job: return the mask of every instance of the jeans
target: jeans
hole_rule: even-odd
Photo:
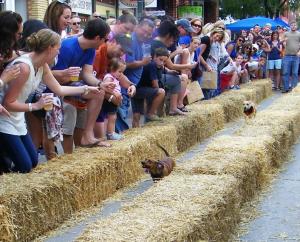
[[[120,133],[125,130],[129,129],[129,126],[126,119],[127,119],[128,115],[128,111],[130,106],[130,99],[128,95],[124,94],[122,94],[122,104],[118,107],[117,114],[116,126],[115,129],[117,133]]]
[[[291,72],[292,76],[291,82],[292,88],[296,87],[298,83],[298,75],[299,61],[299,57],[297,56],[285,56],[282,61],[282,70],[284,90],[286,91],[289,90],[289,85],[290,74]]]
[[[32,168],[36,167],[38,163],[38,155],[31,138],[29,134],[22,136],[13,135],[2,133],[0,131],[0,153],[5,155],[5,157],[10,159],[14,164],[13,171],[22,173],[26,173],[30,172]]]

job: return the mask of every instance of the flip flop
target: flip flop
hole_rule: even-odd
[[[90,148],[97,147],[100,142],[101,141],[96,141],[96,142],[89,144],[83,144],[85,145],[81,144],[80,147],[86,148]]]

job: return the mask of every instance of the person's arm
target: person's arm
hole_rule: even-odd
[[[152,80],[152,87],[155,88],[159,88],[158,80],[156,79],[154,80]]]
[[[21,92],[24,87],[24,85],[28,79],[30,72],[30,68],[27,64],[23,63],[19,63],[20,71],[20,75],[14,80],[10,82],[10,87],[6,93],[3,103],[4,107],[9,111],[16,112],[25,112],[42,109],[46,103],[51,103],[52,99],[53,98],[46,97],[42,97],[38,102],[30,104],[22,103],[20,103],[17,99]]]
[[[16,65],[10,66],[4,69],[5,70],[1,73],[0,80],[0,89],[4,84],[9,82],[17,78],[20,74],[20,67],[17,63]]]
[[[173,51],[170,55],[170,59],[173,59],[176,55],[180,54],[179,55],[183,53],[183,50],[181,46],[178,46],[175,51]]]
[[[134,96],[136,92],[136,88],[134,83],[133,83],[123,74],[122,73],[119,79],[120,85],[120,86],[128,90],[127,91],[127,92],[130,97]]]
[[[85,64],[82,69],[82,76],[81,76],[84,81],[91,86],[98,86],[102,89],[108,92],[110,92],[112,93],[115,87],[115,83],[111,81],[101,82],[94,76],[93,71],[93,66],[91,65]]]
[[[226,50],[229,55],[231,55],[231,54],[235,47],[235,45],[231,43],[232,44],[228,44],[226,47]]]
[[[150,63],[152,59],[151,57],[145,57],[141,60],[138,60],[130,62],[131,63],[126,63],[126,68],[132,69],[141,67],[146,65]]]
[[[265,40],[263,40],[262,49],[263,50],[266,52],[270,52],[271,50],[269,43]]]
[[[205,51],[207,47],[207,45],[205,44],[201,44],[200,47],[200,53],[198,57],[198,59],[203,66],[204,66],[207,71],[212,71],[212,69],[206,62],[203,57],[204,56],[202,56]]]
[[[174,64],[169,57],[166,61],[165,66],[170,69],[172,70],[176,70],[181,71],[187,69],[193,69],[196,65],[198,63],[192,64]]]
[[[188,49],[184,49],[182,54],[181,55],[181,63],[179,64],[188,64],[190,61],[190,53]],[[187,69],[183,70],[180,72],[183,74],[185,74],[189,76],[191,75],[191,71],[189,70],[185,70]]]
[[[99,93],[99,91],[98,87],[88,86],[87,85],[83,86],[73,87],[75,86],[61,86],[58,82],[54,77],[47,63],[44,66],[43,81],[49,89],[55,93],[59,96],[72,96],[80,94],[86,94],[91,91],[95,93]]]

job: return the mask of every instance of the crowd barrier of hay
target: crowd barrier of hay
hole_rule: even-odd
[[[224,241],[225,235],[230,228],[232,221],[238,213],[240,198],[237,192],[236,181],[235,177],[224,175],[188,175],[181,174],[170,176],[156,184],[150,189],[136,199],[130,204],[106,219],[97,221],[83,236],[76,241],[136,241],[194,241],[201,237],[204,239],[212,238],[216,241]],[[221,217],[223,222],[219,223]]]
[[[124,141],[114,142],[113,147],[108,149],[99,148],[87,149],[78,149],[71,155],[66,155],[41,165],[30,174],[8,174],[0,177],[0,241],[29,241],[56,227],[69,217],[75,212],[99,203],[114,193],[117,189],[122,188],[139,179],[144,173],[139,162],[146,158],[158,159],[164,155],[157,143],[163,146],[173,155],[201,141],[223,127],[225,120],[233,120],[228,116],[232,115],[236,118],[242,114],[241,101],[251,97],[257,102],[271,93],[265,90],[271,89],[271,84],[269,80],[262,80],[246,85],[241,91],[242,95],[237,91],[232,91],[225,94],[213,101],[202,102],[189,106],[191,111],[187,117],[169,117],[161,124],[152,124],[139,129],[133,129],[126,132]]]
[[[294,93],[279,99],[264,111],[260,112],[255,119],[251,120],[249,125],[245,125],[231,135],[218,136],[206,148],[203,154],[178,165],[174,172],[168,177],[161,181],[139,197],[135,198],[133,202],[125,206],[117,213],[109,217],[101,219],[87,228],[77,240],[81,242],[86,241],[198,241],[199,239],[211,241],[228,241],[231,232],[239,218],[239,211],[241,204],[252,197],[264,181],[264,176],[282,161],[288,157],[288,152],[291,146],[300,135],[300,95]],[[207,183],[207,177],[223,180],[221,184]]]

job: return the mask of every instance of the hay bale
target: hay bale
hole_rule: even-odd
[[[0,233],[0,240],[7,240],[11,235],[15,241],[30,240],[56,227],[63,221],[71,216],[74,212],[94,205],[111,195],[118,189],[124,187],[140,178],[144,174],[139,162],[146,158],[158,159],[164,155],[161,149],[156,146],[157,142],[164,146],[171,155],[184,150],[214,133],[224,126],[224,114],[229,115],[227,110],[238,110],[241,106],[240,101],[244,99],[245,95],[238,96],[237,92],[224,97],[225,101],[211,103],[203,102],[189,106],[193,111],[185,118],[168,118],[161,124],[151,125],[138,129],[132,129],[125,133],[125,139],[114,143],[113,147],[108,149],[101,148],[85,149],[78,149],[71,155],[67,155],[53,160],[39,167],[29,174],[13,174],[5,175],[0,178],[1,182],[7,189],[0,187],[0,203],[3,207],[0,219],[1,229],[5,231],[9,228],[9,233]],[[8,215],[11,220],[7,227]],[[230,107],[234,103],[235,108]]]
[[[160,128],[165,126],[172,127],[176,130],[173,134],[177,137],[177,148],[180,153],[198,142],[200,142],[213,134],[224,127],[224,114],[221,106],[217,104],[210,104],[206,102],[202,102],[193,104],[188,107],[191,111],[187,116],[173,117],[168,118],[163,124],[160,124]]]
[[[76,188],[71,184],[67,184],[58,173],[54,180],[52,176],[41,174],[37,175],[34,173],[24,175],[12,174],[0,177],[0,181],[1,185],[0,190],[0,202],[2,210],[0,218],[0,223],[5,231],[5,233],[0,233],[0,241],[5,241],[8,237],[10,241],[29,241],[49,230],[55,228],[57,224],[61,223],[73,213],[75,209],[74,198],[74,191]]]
[[[257,96],[259,99],[258,98],[257,102],[260,102],[267,97],[272,96],[272,83],[271,79],[260,79],[258,80],[252,81],[250,84],[251,87],[252,85],[254,89],[255,87],[262,95]]]
[[[242,104],[246,99],[244,95],[238,93],[238,91],[234,93],[230,91],[231,92],[226,92],[219,96],[209,101],[209,103],[217,104],[221,105],[225,116],[225,121],[228,122],[235,120],[241,117],[243,113],[243,108]]]
[[[236,180],[232,176],[224,175],[220,176],[202,175],[192,175],[180,174],[178,175],[172,175],[157,183],[143,194],[135,199],[132,203],[124,207],[117,213],[97,221],[96,223],[88,227],[84,233],[75,241],[195,241],[199,239],[220,241],[224,241],[228,240],[229,235],[237,221],[239,216],[240,197],[237,193]]]
[[[271,157],[268,154],[269,143],[272,142],[271,137],[266,137],[258,142],[256,138],[241,137],[235,136],[220,136],[213,141],[202,154],[200,154],[192,159],[178,165],[176,171],[180,172],[196,174],[206,174],[215,175],[226,174],[234,176],[237,180],[239,193],[243,200],[243,202],[251,198],[263,182],[262,171],[264,171],[270,162]]]
[[[12,219],[10,215],[7,211],[7,208],[4,206],[0,204],[0,241],[6,242],[13,241],[14,237],[13,233],[12,235],[13,229],[11,228],[13,225]]]

